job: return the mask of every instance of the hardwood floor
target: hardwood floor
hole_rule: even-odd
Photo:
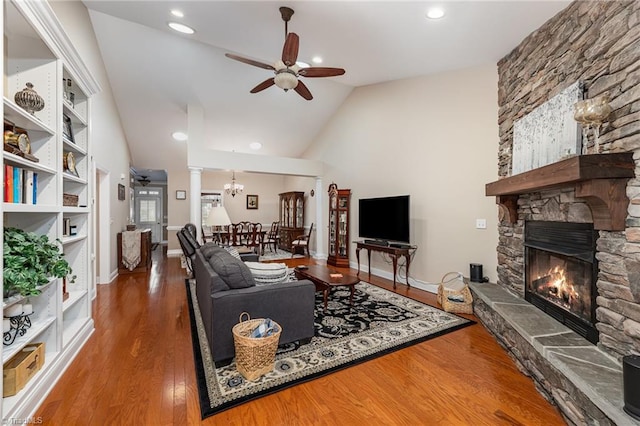
[[[177,258],[163,258],[160,248],[154,251],[152,272],[121,276],[112,284],[99,286],[94,306],[96,331],[35,414],[42,417],[43,424],[63,425],[308,425],[360,425],[366,423],[392,425],[560,425],[565,424],[558,411],[538,394],[531,380],[521,374],[504,351],[481,325],[477,324],[244,404],[201,421],[184,281],[185,275]],[[435,295],[399,284],[397,292],[420,301],[435,305]],[[390,281],[372,276],[373,284],[392,290]],[[290,265],[308,263],[309,259],[292,259]]]

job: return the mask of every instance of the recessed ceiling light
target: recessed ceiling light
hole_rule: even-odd
[[[173,138],[178,141],[185,141],[188,139],[188,135],[186,133],[179,131],[177,131],[172,134],[172,136]]]
[[[174,9],[169,12],[174,16],[179,18],[183,18],[184,16],[183,12],[182,11],[177,9]]]
[[[445,13],[443,9],[438,7],[435,7],[428,10],[426,16],[431,19],[440,19],[440,18],[444,17]]]
[[[254,150],[258,150],[262,148],[262,144],[259,142],[253,142],[249,144],[250,148]]]
[[[316,56],[312,58],[312,62],[315,64],[320,64],[324,61],[323,60],[320,56]]]
[[[195,33],[195,30],[190,27],[186,26],[186,25],[174,22],[170,22],[169,21],[168,26],[174,30],[185,34],[191,34]]]
[[[311,66],[308,63],[300,61],[297,61],[296,64],[299,68],[308,68]]]

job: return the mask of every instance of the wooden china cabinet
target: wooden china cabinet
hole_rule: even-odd
[[[291,247],[291,243],[297,237],[305,233],[304,226],[304,192],[298,191],[292,191],[279,194],[280,199],[279,203],[280,225],[280,243],[279,247],[284,250],[289,250]]]
[[[329,253],[327,263],[338,267],[349,267],[349,217],[351,189],[337,189],[336,185],[332,184],[329,189]]]

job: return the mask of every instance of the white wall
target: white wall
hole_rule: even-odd
[[[492,281],[496,280],[497,217],[495,199],[484,195],[484,185],[497,179],[495,148],[498,143],[497,108],[497,72],[495,64],[470,69],[379,84],[355,89],[325,127],[304,157],[325,162],[324,181],[327,187],[333,180],[341,188],[352,189],[351,229],[352,240],[358,237],[358,198],[409,194],[411,198],[411,243],[419,247],[411,267],[411,276],[419,281],[437,283],[447,271],[459,271],[469,276],[469,263],[483,263],[485,273]],[[372,256],[372,267],[391,272],[391,268],[378,253]],[[476,218],[487,219],[487,229],[475,230]],[[308,222],[313,220],[314,211],[307,211]],[[320,230],[318,237],[327,238],[325,230]],[[355,250],[352,246],[352,261],[355,261]]]
[[[128,182],[130,158],[128,145],[125,137],[104,65],[100,53],[88,12],[85,6],[80,1],[52,1],[50,5],[61,22],[66,32],[85,63],[102,88],[102,92],[92,97],[91,125],[93,145],[93,156],[98,166],[110,172],[111,188],[110,218],[101,218],[101,220],[111,220],[111,229],[110,268],[112,272],[117,270],[116,234],[125,228],[128,215],[129,199],[128,190],[126,201],[118,201],[117,196],[117,184],[121,183],[128,187]],[[122,173],[126,180],[119,180]]]

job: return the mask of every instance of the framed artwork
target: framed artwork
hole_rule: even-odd
[[[72,125],[70,117],[65,114],[63,114],[63,137],[69,141],[70,142],[75,143],[73,132]]]
[[[246,209],[258,209],[258,195],[247,195],[246,198]]]
[[[125,200],[125,186],[121,184],[118,184],[118,200],[122,200],[121,201]]]
[[[186,190],[176,190],[176,199],[179,200],[186,200]]]

